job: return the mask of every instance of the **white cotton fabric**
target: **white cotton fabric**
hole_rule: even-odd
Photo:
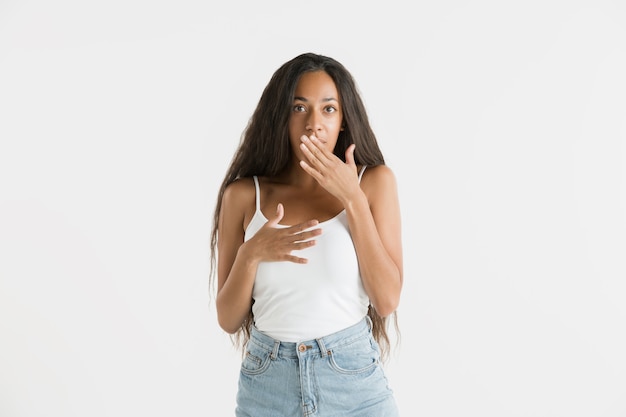
[[[322,228],[322,234],[316,237],[316,245],[292,253],[308,259],[307,264],[298,264],[291,262],[261,262],[258,267],[252,295],[254,300],[253,308],[254,322],[257,329],[275,339],[287,342],[295,342],[312,339],[331,334],[356,324],[367,314],[369,300],[362,283],[356,253],[349,229],[345,209],[334,217],[315,226]],[[268,220],[260,210],[260,189],[258,179],[255,175],[254,180],[256,191],[256,211],[245,231],[245,240],[250,240]],[[359,181],[364,171],[364,167],[359,176]]]

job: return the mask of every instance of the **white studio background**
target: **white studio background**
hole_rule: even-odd
[[[403,416],[626,417],[626,99],[626,4],[620,1],[424,2],[236,2],[116,0],[106,2],[0,0],[0,416],[5,417],[62,416],[232,416],[240,357],[218,326],[208,295],[209,233],[216,192],[241,133],[267,81],[280,64],[304,51],[334,56],[354,74],[388,163],[398,177],[404,224],[405,284],[399,315],[402,337],[386,369]]]

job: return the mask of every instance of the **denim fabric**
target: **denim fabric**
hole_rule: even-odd
[[[236,417],[290,417],[303,416],[332,417],[395,417],[399,416],[394,397],[381,366],[379,348],[372,336],[370,317],[366,317],[357,324],[339,332],[317,339],[296,343],[277,341],[253,328],[246,349],[240,372],[236,412]]]

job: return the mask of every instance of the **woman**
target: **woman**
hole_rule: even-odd
[[[343,65],[329,57],[305,53],[283,64],[274,74],[265,89],[246,129],[219,191],[211,238],[212,272],[217,256],[217,287],[216,304],[219,324],[227,332],[236,336],[245,352],[240,374],[236,416],[398,416],[398,411],[380,362],[390,345],[385,320],[396,313],[402,286],[402,257],[400,212],[394,173],[386,166],[353,78]]]

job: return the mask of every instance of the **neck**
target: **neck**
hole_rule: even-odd
[[[281,174],[276,177],[278,181],[295,186],[299,188],[309,188],[313,189],[321,187],[314,178],[310,175],[299,165],[299,161],[295,161],[292,165],[291,163],[288,168],[284,170]]]

